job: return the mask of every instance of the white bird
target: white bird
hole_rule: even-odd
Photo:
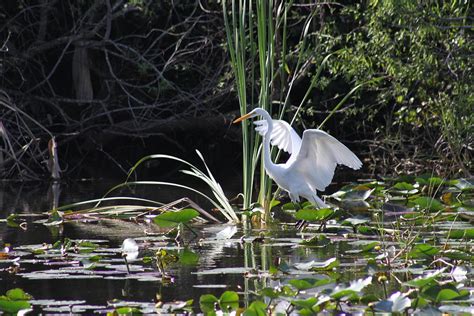
[[[268,112],[259,107],[235,120],[234,123],[261,115],[264,119],[254,122],[256,126],[255,130],[263,137],[263,149],[264,167],[268,175],[276,182],[279,187],[288,192],[292,203],[298,203],[301,196],[322,209],[328,207],[317,195],[317,191],[323,191],[332,181],[337,164],[341,164],[356,170],[361,167],[362,163],[356,155],[338,140],[322,130],[316,129],[308,129],[303,132],[302,140],[294,129],[285,121],[272,119]],[[291,154],[290,158],[284,163],[276,164],[271,160],[270,143]]]

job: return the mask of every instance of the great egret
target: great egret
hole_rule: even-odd
[[[288,192],[292,203],[298,203],[302,197],[321,208],[329,207],[317,196],[317,191],[323,191],[332,181],[336,165],[341,164],[356,170],[361,167],[362,163],[355,154],[335,138],[320,129],[308,129],[303,132],[302,140],[294,129],[285,121],[272,119],[268,112],[260,107],[255,109],[235,120],[234,123],[261,115],[264,119],[254,122],[256,131],[263,136],[263,147],[264,167],[268,175],[276,182],[279,187]],[[276,164],[271,160],[270,143],[291,154],[286,163]]]

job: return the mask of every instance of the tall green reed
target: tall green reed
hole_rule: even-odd
[[[258,106],[264,108],[272,115],[272,103],[278,104],[277,116],[282,117],[288,100],[289,90],[286,81],[288,70],[286,59],[288,53],[287,36],[287,21],[288,11],[292,4],[292,1],[259,0],[255,1],[245,0],[222,1],[228,48],[232,67],[235,77],[241,115],[247,114],[250,102],[252,108]],[[260,155],[259,146],[261,137],[254,131],[250,122],[244,121],[242,125],[243,147],[243,176],[244,208],[250,208],[252,201],[255,171]],[[269,211],[271,196],[271,180],[265,173],[261,164],[258,201],[265,209]],[[293,71],[297,75],[302,67],[302,54],[299,54],[297,65]],[[304,41],[305,37],[303,33],[301,39]],[[293,75],[293,82],[297,76]],[[277,100],[273,100],[276,95]],[[309,21],[305,22],[309,25]]]
[[[229,55],[235,77],[241,115],[246,114],[250,108],[261,107],[268,111],[274,117],[282,118],[286,112],[290,110],[294,113],[290,123],[293,124],[299,113],[304,107],[317,84],[325,65],[330,57],[339,52],[328,53],[324,58],[317,56],[317,41],[313,40],[314,26],[314,19],[320,11],[321,6],[307,6],[311,9],[303,15],[300,12],[296,22],[291,20],[293,34],[295,29],[300,29],[299,40],[291,45],[288,41],[289,33],[289,16],[295,14],[292,0],[223,0],[222,4]],[[251,206],[254,193],[254,178],[259,160],[263,162],[260,147],[260,137],[254,130],[250,122],[242,121],[243,149],[243,185],[244,201],[243,206],[246,210]],[[272,199],[271,180],[266,174],[263,168],[263,163],[260,163],[260,182],[257,202],[262,205],[268,216]],[[297,81],[308,75],[312,78],[300,103],[291,107],[290,94]],[[321,125],[325,123],[359,87],[359,85],[349,92],[328,116]],[[277,160],[279,156],[275,149],[272,158]]]

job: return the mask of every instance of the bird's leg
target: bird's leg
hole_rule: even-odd
[[[299,231],[301,231],[308,225],[307,221],[303,220],[298,220],[295,224],[295,228]],[[302,209],[302,208],[299,202],[293,202],[293,203],[295,206],[295,212],[300,211],[298,210]]]
[[[326,221],[324,221],[326,220],[322,221],[320,227],[318,228],[318,232],[323,232],[326,228]]]
[[[301,232],[302,231],[308,226],[308,222],[305,220],[298,220],[295,225],[296,229]]]

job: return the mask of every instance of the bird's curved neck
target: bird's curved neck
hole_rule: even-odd
[[[276,165],[272,162],[271,157],[270,142],[271,134],[273,130],[273,122],[271,117],[268,113],[264,112],[266,113],[262,114],[263,118],[267,121],[267,130],[263,137],[263,152],[264,164],[267,169],[267,170],[271,171],[272,167]]]

